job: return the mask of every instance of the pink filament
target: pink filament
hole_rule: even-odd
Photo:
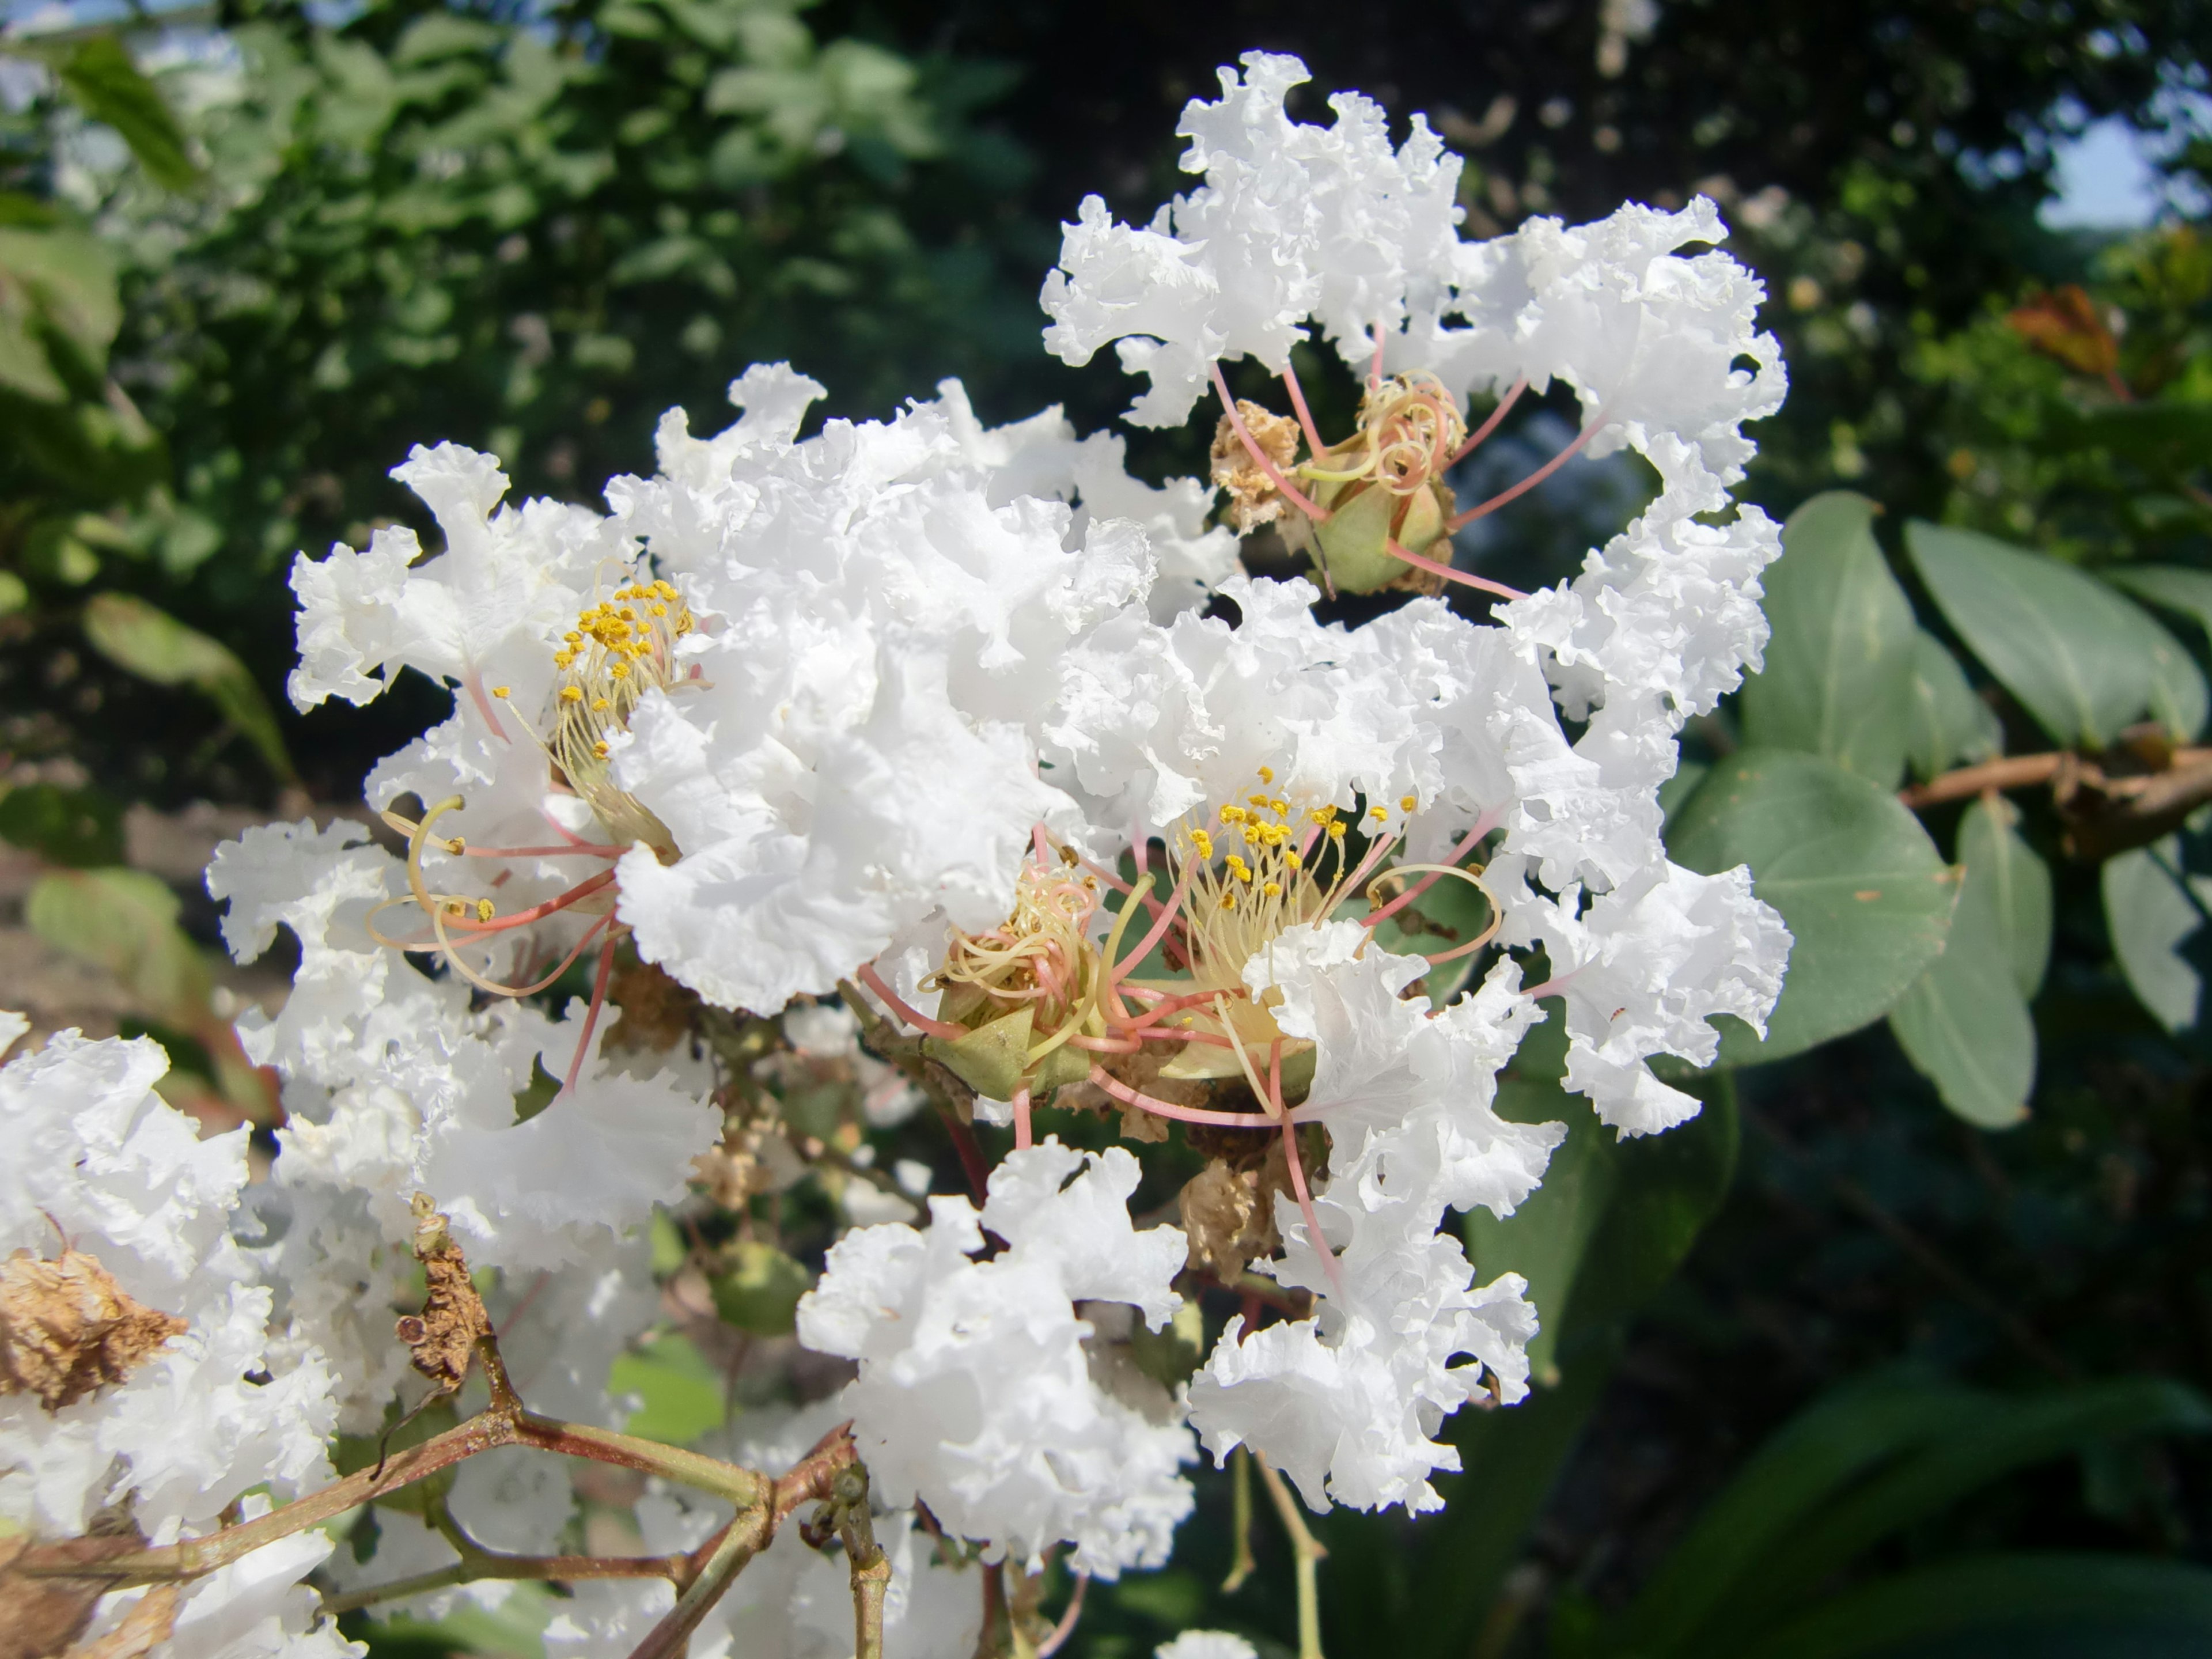
[[[969,1034],[964,1028],[934,1019],[922,1014],[903,1000],[884,982],[871,963],[857,969],[857,976],[890,1006],[915,1028],[945,1041],[957,1042]]]
[[[1568,445],[1537,470],[1492,498],[1452,518],[1445,527],[1449,534],[1505,505],[1540,484],[1581,450],[1607,423],[1608,410],[1602,408]]]
[[[1485,421],[1453,454],[1447,465],[1454,464],[1473,452],[1492,434],[1528,386],[1528,380],[1525,374],[1516,380]]]
[[[1386,549],[1390,554],[1404,562],[1453,582],[1458,583],[1509,599],[1519,599],[1528,597],[1522,591],[1437,562],[1407,550],[1393,538],[1386,543]]]
[[[1036,1650],[1036,1659],[1048,1659],[1060,1650],[1072,1634],[1080,1616],[1090,1577],[1089,1573],[1078,1571],[1069,1603],[1052,1632]]]
[[[619,858],[629,851],[628,848],[576,842],[570,845],[509,848],[481,848],[464,843],[459,856],[508,858],[583,855],[610,859]]]
[[[472,699],[484,717],[493,733],[503,743],[511,743],[512,739],[505,731],[482,686],[480,674],[472,666],[465,676],[464,682]]]
[[[1332,1284],[1341,1299],[1346,1294],[1340,1267],[1322,1231],[1309,1190],[1297,1144],[1297,1127],[1286,1119],[1282,1127],[1287,1166],[1301,1212],[1308,1228],[1312,1248],[1319,1254]]]
[[[1438,873],[1431,872],[1382,908],[1364,918],[1363,925],[1371,928],[1418,898],[1442,878]],[[1439,863],[1456,866],[1494,827],[1502,812],[1499,809],[1492,809],[1482,815],[1473,830]]]
[[[1327,447],[1320,438],[1294,369],[1286,364],[1282,378],[1312,455],[1318,458]]]
[[[1324,522],[1331,516],[1328,511],[1318,507],[1286,479],[1259,447],[1246,427],[1217,362],[1212,367],[1212,379],[1233,429],[1255,463],[1285,496],[1316,523]]]
[[[1027,1086],[1016,1090],[1012,1103],[1015,1133],[1015,1151],[1029,1150],[1032,1145],[1031,1094]]]
[[[592,992],[582,1030],[559,1094],[563,1097],[574,1088],[605,1001],[617,942],[611,936],[602,947]]]
[[[1274,1127],[1275,1120],[1263,1114],[1214,1112],[1171,1104],[1132,1089],[1108,1074],[1102,1066],[1094,1066],[1088,1079],[1115,1098],[1158,1115],[1184,1121],[1238,1128],[1267,1129]]]

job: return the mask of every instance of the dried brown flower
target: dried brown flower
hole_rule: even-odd
[[[609,1048],[665,1053],[689,1036],[703,1003],[696,993],[678,982],[656,964],[636,962],[617,964],[611,976],[608,999],[621,1012],[605,1041]]]
[[[447,1217],[437,1212],[428,1194],[417,1193],[411,1201],[416,1224],[412,1247],[425,1272],[427,1291],[422,1315],[403,1316],[397,1323],[397,1335],[410,1350],[413,1368],[434,1384],[439,1394],[454,1393],[466,1377],[477,1341],[492,1335],[492,1324],[472,1282],[464,1253],[450,1237]]]
[[[1179,1197],[1180,1217],[1188,1238],[1188,1266],[1224,1284],[1234,1284],[1252,1259],[1271,1255],[1280,1243],[1274,1220],[1274,1194],[1292,1191],[1280,1136],[1268,1136],[1266,1153],[1237,1160],[1217,1157],[1183,1188]]]
[[[67,1248],[58,1260],[46,1261],[21,1249],[0,1265],[0,1395],[33,1394],[52,1413],[125,1377],[187,1326],[184,1319],[146,1307],[130,1297],[94,1256]]]
[[[1211,480],[1228,494],[1231,521],[1241,536],[1281,517],[1291,505],[1244,445],[1226,414],[1218,426],[1212,450]],[[1237,409],[1254,441],[1279,472],[1286,474],[1296,462],[1301,436],[1295,419],[1274,414],[1255,403],[1240,399]]]

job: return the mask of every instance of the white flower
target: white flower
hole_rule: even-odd
[[[1285,94],[1310,77],[1297,58],[1255,52],[1244,54],[1245,76],[1224,68],[1219,103],[1190,102],[1176,130],[1192,141],[1180,164],[1206,184],[1165,206],[1147,229],[1115,224],[1098,197],[1086,198],[1040,298],[1050,317],[1046,348],[1077,367],[1115,339],[1124,368],[1149,375],[1152,386],[1128,413],[1136,424],[1169,427],[1187,418],[1214,362],[1249,356],[1280,374],[1308,317],[1317,317],[1347,361],[1364,364],[1376,330],[1396,331],[1406,319],[1408,291],[1436,286],[1456,243],[1458,158],[1448,156],[1419,116],[1405,144],[1393,153],[1380,106],[1353,93],[1331,99],[1337,122],[1328,130],[1291,122],[1282,107]]]
[[[1048,731],[1051,775],[1084,797],[1091,822],[1112,835],[1170,826],[1206,804],[1239,801],[1263,765],[1273,771],[1275,788],[1300,810],[1328,803],[1349,808],[1358,792],[1379,801],[1429,793],[1439,781],[1432,740],[1419,730],[1400,669],[1370,630],[1320,625],[1309,609],[1319,593],[1302,579],[1282,583],[1235,577],[1220,588],[1240,612],[1238,623],[1185,613],[1166,628],[1127,617],[1072,652],[1060,712]]]
[[[963,1199],[933,1197],[928,1230],[892,1224],[855,1230],[832,1248],[822,1281],[799,1304],[799,1337],[807,1346],[860,1361],[860,1374],[842,1397],[864,1458],[885,1501],[902,1507],[920,1498],[948,1529],[1032,1564],[1053,1543],[1073,1543],[1074,1566],[1104,1577],[1164,1562],[1193,1496],[1176,1469],[1190,1455],[1188,1432],[1174,1423],[1155,1424],[1094,1382],[1084,1344],[1092,1328],[1073,1308],[1079,1298],[1130,1302],[1163,1320],[1180,1301],[1168,1285],[1183,1261],[1183,1235],[1170,1227],[1135,1233],[1122,1203],[1136,1182],[1135,1160],[1123,1149],[1079,1157],[1050,1139],[1001,1164],[981,1218]],[[983,1248],[983,1224],[1007,1238],[1010,1248],[988,1262],[970,1259]]]
[[[1565,1125],[1513,1123],[1494,1113],[1495,1078],[1540,1012],[1521,994],[1516,964],[1501,961],[1480,992],[1432,1016],[1425,999],[1401,1000],[1401,993],[1428,970],[1422,958],[1385,952],[1355,921],[1340,921],[1291,927],[1246,965],[1245,981],[1255,999],[1268,1003],[1283,1033],[1317,1044],[1316,1073],[1297,1119],[1324,1123],[1331,1133],[1331,1193],[1358,1193],[1370,1206],[1399,1198],[1426,1205],[1433,1225],[1446,1206],[1509,1215],[1539,1184],[1551,1152],[1565,1136]]]
[[[1325,1194],[1314,1200],[1322,1225],[1339,1250],[1333,1267],[1317,1256],[1295,1206],[1278,1201],[1286,1258],[1273,1270],[1281,1282],[1316,1292],[1316,1315],[1248,1333],[1242,1316],[1233,1320],[1189,1389],[1190,1419],[1217,1461],[1243,1443],[1265,1453],[1294,1482],[1310,1509],[1326,1510],[1331,1498],[1364,1510],[1399,1504],[1415,1513],[1442,1507],[1428,1475],[1460,1468],[1457,1451],[1432,1438],[1442,1420],[1478,1389],[1486,1369],[1506,1403],[1526,1395],[1525,1343],[1537,1328],[1521,1278],[1510,1273],[1479,1290],[1459,1241],[1435,1231],[1436,1209],[1423,1199],[1387,1200],[1372,1207]]]
[[[1526,926],[1547,950],[1553,975],[1550,988],[1565,998],[1569,1042],[1566,1086],[1589,1097],[1601,1121],[1636,1136],[1674,1127],[1698,1111],[1697,1098],[1657,1081],[1644,1061],[1664,1053],[1706,1066],[1716,1059],[1719,1036],[1709,1019],[1726,1012],[1760,1032],[1779,993],[1791,938],[1778,913],[1752,895],[1749,872],[1742,867],[1706,877],[1668,863],[1618,890],[1582,902],[1572,889],[1556,903],[1538,903],[1515,912],[1512,926]]]
[[[249,1517],[270,1507],[259,1487],[289,1498],[331,1478],[325,1449],[337,1415],[331,1376],[319,1351],[275,1355],[266,1336],[272,1297],[228,1231],[229,1213],[247,1179],[246,1129],[202,1141],[191,1121],[150,1091],[167,1067],[162,1050],[148,1040],[89,1042],[69,1031],[0,1070],[0,1120],[8,1125],[11,1153],[0,1167],[0,1255],[58,1253],[63,1245],[91,1258],[134,1300],[184,1325],[116,1380],[51,1412],[29,1391],[0,1397],[0,1518],[51,1539],[81,1534],[96,1510],[120,1504],[152,1543],[209,1531],[226,1507],[243,1498]],[[316,1621],[316,1600],[299,1582],[330,1553],[328,1539],[308,1532],[266,1548],[184,1587],[167,1650],[195,1659],[283,1651],[330,1659],[360,1651]],[[143,1591],[103,1597],[90,1630],[96,1636],[119,1622]]]

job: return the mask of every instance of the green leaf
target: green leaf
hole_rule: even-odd
[[[188,154],[184,133],[157,88],[140,72],[119,41],[111,35],[97,35],[86,40],[54,65],[60,85],[88,116],[115,129],[154,181],[171,189],[182,189],[198,180],[200,172]]]
[[[763,1337],[787,1335],[794,1329],[796,1303],[812,1287],[812,1277],[801,1264],[773,1246],[757,1240],[738,1240],[726,1253],[732,1266],[708,1281],[716,1310],[724,1322]]]
[[[2042,987],[2050,957],[2053,925],[2052,880],[2047,866],[2017,831],[2018,810],[2001,795],[1969,804],[1960,819],[1957,847],[1960,860],[1968,871],[1967,885],[1986,882],[1994,897],[1997,924],[2002,930],[2017,983],[2023,996],[2032,999]]]
[[[2196,1391],[2161,1378],[2119,1379],[2020,1398],[1887,1376],[1850,1386],[1816,1402],[1771,1438],[1712,1504],[1622,1616],[1604,1649],[1662,1659],[1776,1651],[1768,1637],[1777,1621],[1790,1620],[1808,1596],[1883,1539],[1929,1521],[2008,1472],[2115,1438],[2212,1431],[2212,1410]]]
[[[2203,870],[2203,849],[2199,836],[2176,833],[2145,848],[2127,850],[2106,861],[2100,874],[2107,931],[2122,971],[2139,1000],[2168,1031],[2177,1033],[2196,1027],[2203,1012],[2206,958],[2212,945],[2203,924],[2212,911],[2212,873]]]
[[[1974,693],[1957,660],[1940,640],[1924,629],[1916,629],[1911,683],[1908,754],[1914,774],[1926,780],[1959,763],[1980,761],[1997,755],[2002,748],[2002,727],[1994,710]]]
[[[2105,572],[2107,580],[2166,611],[2188,617],[2212,637],[2212,572],[2174,566],[2121,566]]]
[[[1967,1121],[1988,1130],[2014,1127],[2025,1118],[2036,1066],[2035,1032],[2017,977],[2008,929],[2001,915],[1996,878],[1968,863],[1943,951],[1889,1012],[1890,1028],[1915,1067],[1931,1081],[1947,1108]]]
[[[1813,751],[1883,786],[1893,787],[1902,774],[1909,741],[1915,627],[1909,601],[1888,567],[1870,527],[1876,504],[1851,492],[1834,491],[1815,496],[1797,509],[1784,528],[1784,556],[1763,576],[1765,609],[1772,630],[1763,672],[1747,680],[1741,699],[1746,738],[1752,745]]]
[[[72,228],[0,229],[0,388],[41,402],[58,402],[70,396],[70,352],[94,374],[104,372],[107,350],[119,326],[121,313],[112,257],[94,238]],[[57,357],[54,337],[65,343]]]
[[[42,782],[16,787],[0,797],[0,838],[35,852],[50,862],[77,868],[119,864],[125,856],[120,804],[98,789],[70,790]]]
[[[1886,1012],[1936,957],[1948,927],[1958,882],[1918,823],[1887,789],[1812,755],[1747,749],[1716,765],[1668,831],[1669,854],[1686,866],[1707,874],[1748,864],[1757,895],[1780,912],[1795,939],[1783,992],[1763,1044],[1749,1030],[1730,1021],[1721,1046],[1723,1063],[1741,1064],[1786,1057],[1869,1024]]]
[[[179,899],[159,878],[140,871],[112,867],[48,873],[33,885],[25,902],[26,919],[35,933],[58,948],[107,970],[123,982],[136,1007],[158,1021],[187,1030],[197,1030],[207,1024],[214,979],[204,957],[178,926]]]
[[[1969,1659],[2179,1659],[2212,1645],[2212,1572],[2191,1564],[2114,1553],[2019,1552],[1975,1556],[1873,1582],[1821,1603],[1812,1612],[1741,1650],[1744,1659],[1877,1659],[1877,1656],[1943,1655]]]
[[[2202,676],[2173,637],[2143,611],[2107,586],[2069,566],[1982,535],[1914,520],[1906,526],[1906,542],[1924,582],[1952,626],[1991,672],[2059,744],[2102,747],[2139,715],[2153,711],[2182,737],[2193,736],[2205,717],[2206,693]]]
[[[136,596],[110,592],[95,595],[86,603],[82,625],[89,642],[118,665],[152,683],[163,685],[189,684],[210,699],[228,721],[250,740],[277,777],[288,782],[296,777],[274,714],[246,667],[228,648]]]
[[[641,1402],[624,1424],[625,1431],[671,1444],[687,1445],[725,1423],[727,1381],[686,1338],[672,1334],[617,1358],[612,1364],[608,1387],[614,1396],[633,1395]]]

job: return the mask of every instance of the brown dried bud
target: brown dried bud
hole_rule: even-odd
[[[50,1413],[83,1398],[105,1385],[117,1383],[187,1327],[184,1319],[146,1307],[129,1297],[97,1259],[87,1254],[67,1249],[57,1261],[44,1261],[21,1249],[0,1266],[0,1395],[33,1393]]]
[[[620,1011],[620,1017],[608,1032],[606,1047],[665,1054],[690,1035],[703,1003],[696,993],[678,982],[656,964],[640,962],[617,965],[611,976],[608,1000]]]
[[[1180,1218],[1188,1238],[1188,1266],[1225,1285],[1233,1285],[1252,1259],[1271,1255],[1280,1243],[1274,1222],[1274,1193],[1291,1190],[1280,1137],[1269,1137],[1267,1156],[1241,1170],[1218,1158],[1183,1187],[1179,1198]]]
[[[433,1382],[441,1395],[456,1391],[466,1377],[477,1341],[492,1335],[492,1324],[472,1282],[464,1253],[450,1237],[447,1217],[436,1211],[428,1194],[417,1193],[411,1201],[416,1224],[412,1249],[425,1272],[427,1291],[422,1316],[404,1316],[396,1325],[397,1338],[410,1349],[413,1369]]]
[[[1225,414],[1218,426],[1212,450],[1211,480],[1228,494],[1231,521],[1241,536],[1281,517],[1291,507],[1266,471],[1258,465]],[[1240,399],[1237,409],[1255,443],[1279,473],[1287,474],[1296,461],[1300,441],[1299,428],[1294,418],[1275,415],[1257,404]]]

